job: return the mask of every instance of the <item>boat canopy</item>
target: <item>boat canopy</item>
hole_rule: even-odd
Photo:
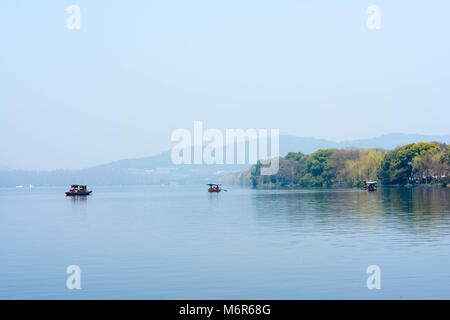
[[[377,183],[377,181],[370,181],[366,183],[369,185],[376,185]]]
[[[76,184],[72,184],[71,186],[72,188],[79,187],[87,187],[87,185]]]
[[[211,187],[215,186],[219,187],[217,186],[221,186],[221,184],[206,184],[206,185]]]

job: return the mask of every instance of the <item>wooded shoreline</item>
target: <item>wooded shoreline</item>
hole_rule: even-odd
[[[377,180],[381,186],[407,186],[427,184],[440,184],[447,187],[450,168],[450,145],[432,142],[430,143],[421,142],[408,144],[391,151],[376,149],[321,149],[311,154],[307,155],[300,152],[290,152],[284,157],[280,157],[280,167],[277,175],[267,176],[261,176],[261,161],[239,177],[241,184],[249,184],[256,188],[292,189],[305,188],[358,187],[363,187],[364,181]]]

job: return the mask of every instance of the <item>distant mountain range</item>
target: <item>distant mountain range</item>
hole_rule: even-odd
[[[0,186],[33,185],[68,185],[74,183],[84,183],[92,185],[125,185],[136,184],[203,183],[220,181],[223,177],[232,175],[250,168],[250,164],[236,165],[175,165],[171,160],[171,151],[167,151],[157,155],[143,158],[125,159],[81,170],[61,170],[41,172],[27,171],[13,171],[4,166],[0,166]],[[293,136],[280,136],[280,155],[284,156],[289,152],[301,152],[307,154],[326,148],[373,148],[391,150],[406,144],[416,142],[431,142],[450,143],[450,135],[436,136],[394,133],[369,139],[350,140],[338,142],[322,139],[297,137]]]
[[[391,133],[386,135],[379,136],[374,138],[344,141],[339,143],[339,147],[347,147],[349,146],[357,148],[378,148],[387,150],[391,150],[397,147],[411,143],[418,142],[431,142],[450,143],[450,135],[445,135],[437,136],[414,134]]]
[[[352,140],[337,142],[323,139],[309,138],[290,136],[280,136],[280,155],[283,156],[290,152],[301,152],[307,154],[312,153],[320,149],[333,148],[373,148],[389,150],[395,149],[396,147],[415,142],[433,142],[450,143],[450,135],[438,136],[433,136],[414,134],[409,134],[393,133],[369,139]],[[148,157],[131,159],[125,159],[94,167],[94,168],[123,169],[130,169],[145,170],[159,168],[178,167],[173,164],[170,157],[172,152],[168,151],[157,155]],[[221,169],[225,170],[231,167],[227,165],[225,166],[210,166],[216,169]],[[243,166],[236,166],[233,170],[238,169]]]

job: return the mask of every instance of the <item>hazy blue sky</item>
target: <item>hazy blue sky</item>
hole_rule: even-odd
[[[392,132],[439,134],[449,134],[450,78],[450,1],[307,1],[205,1],[95,1],[91,0],[43,1],[0,0],[0,163],[20,169],[78,168],[125,158],[151,155],[169,148],[171,132],[177,128],[192,128],[193,120],[203,120],[206,128],[279,128],[281,133],[339,140],[371,137]],[[382,11],[381,30],[368,30],[366,8],[372,4],[378,4]],[[73,3],[81,7],[81,30],[68,30],[66,8]]]

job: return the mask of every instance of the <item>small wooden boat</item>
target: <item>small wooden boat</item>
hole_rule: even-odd
[[[360,189],[370,191],[376,191],[377,189],[377,181],[367,181],[369,182],[363,181],[363,187]]]
[[[222,191],[221,184],[207,184],[208,187],[209,185],[208,192],[220,192]]]
[[[372,182],[367,182],[367,191],[376,191],[377,189],[377,182],[375,181],[370,181]]]
[[[91,194],[93,192],[88,190],[86,185],[73,184],[72,186],[71,184],[71,188],[69,191],[65,192],[66,196],[87,196]]]

